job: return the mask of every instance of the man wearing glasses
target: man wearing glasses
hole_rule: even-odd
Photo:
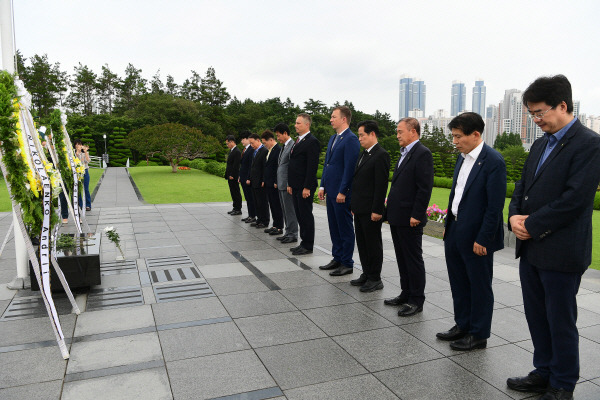
[[[520,257],[520,276],[525,312],[534,348],[533,362],[534,370],[524,377],[508,378],[507,383],[509,388],[520,391],[545,393],[540,399],[572,399],[575,385],[579,377],[579,358],[576,297],[583,273],[591,263],[593,199],[600,180],[600,136],[582,125],[573,115],[571,84],[564,75],[541,77],[534,81],[523,94],[523,100],[534,122],[545,132],[545,136],[535,141],[523,168],[521,180],[516,183],[509,209],[509,227],[517,237],[516,257]]]

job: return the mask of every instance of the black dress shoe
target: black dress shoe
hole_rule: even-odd
[[[298,241],[298,239],[296,238],[288,237],[284,237],[283,239],[282,237],[281,243],[294,243]],[[281,238],[276,238],[279,239]]]
[[[306,249],[300,246],[300,248],[292,252],[293,255],[301,255],[312,254],[313,252],[313,250]]]
[[[454,341],[462,338],[467,335],[468,332],[462,331],[460,329],[457,324],[449,330],[444,332],[440,332],[436,334],[436,337],[442,340],[447,341]]]
[[[244,222],[249,223],[254,223],[256,222],[256,218],[254,217],[246,219],[246,221]]]
[[[277,235],[281,235],[283,234],[283,230],[281,229],[274,228],[270,233],[269,231],[269,235],[273,236]]]
[[[487,344],[487,339],[482,339],[470,334],[466,334],[463,338],[450,343],[451,349],[459,351],[469,351],[477,349],[481,349],[486,348]]]
[[[258,229],[262,229],[267,227],[267,225],[261,223],[257,223],[254,227]],[[252,227],[252,224],[251,225]]]
[[[242,215],[242,212],[238,210],[235,210],[229,214],[233,216]]]
[[[333,276],[341,276],[354,273],[353,272],[353,268],[348,267],[341,264],[340,265],[337,269],[336,269],[329,273],[331,274],[328,275]]]
[[[298,250],[303,247],[300,245],[298,245],[298,246],[290,248],[290,251],[293,252]]]
[[[231,214],[230,215],[236,210],[231,209],[233,210],[227,212],[227,214]]]
[[[518,391],[525,392],[531,392],[544,393],[548,390],[549,386],[548,380],[537,374],[533,372],[529,372],[528,376],[518,377],[512,377],[507,379],[507,386],[511,389]]]
[[[256,221],[251,222],[250,225],[252,227],[256,227],[259,223],[259,222],[255,220]]]
[[[376,281],[372,281],[368,280],[364,285],[360,287],[360,292],[372,292],[374,291],[383,289],[384,286],[381,280]]]
[[[273,230],[277,228],[272,227],[270,228],[268,228],[264,230],[264,233],[269,233],[273,231]]]
[[[573,392],[569,392],[564,389],[557,389],[550,387],[546,392],[546,393],[538,399],[543,400],[572,400],[573,398]]]
[[[422,312],[423,308],[422,306],[419,306],[408,303],[402,305],[398,312],[398,316],[406,317],[415,315],[416,314]]]
[[[337,261],[332,259],[329,263],[323,266],[319,266],[319,269],[324,270],[329,270],[338,268],[341,264],[341,263]]]
[[[281,241],[282,241],[288,237],[285,236],[280,236],[276,238],[276,240]]]
[[[407,297],[403,297],[400,295],[394,298],[386,299],[384,301],[384,305],[397,306],[404,304],[408,301],[408,298]]]
[[[367,282],[367,278],[366,274],[362,273],[359,278],[349,281],[352,286],[362,286]]]

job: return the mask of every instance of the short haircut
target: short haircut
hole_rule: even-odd
[[[262,133],[261,138],[265,140],[274,139],[274,135],[272,131],[268,129]]]
[[[350,124],[352,116],[352,113],[350,108],[346,106],[337,106],[331,111],[339,110],[341,115],[341,116],[346,118],[348,124]]]
[[[420,136],[420,125],[419,121],[415,118],[411,117],[406,117],[401,119],[398,123],[403,122],[408,126],[409,130],[411,129],[415,129],[418,135]]]
[[[73,141],[73,145],[83,145],[83,143],[80,139],[76,139]]]
[[[273,130],[276,134],[277,133],[283,134],[284,133],[288,135],[290,134],[289,126],[283,123],[280,123],[276,125]]]
[[[372,120],[366,120],[358,123],[357,129],[361,127],[363,127],[364,132],[368,134],[375,133],[376,136],[379,136],[379,130],[377,122]]]
[[[233,135],[229,135],[226,137],[226,141],[230,141],[236,143],[236,140],[234,136]]]
[[[258,134],[254,133],[253,133],[249,135],[249,139],[253,139],[261,141],[260,140],[260,138]]]
[[[448,128],[453,129],[458,129],[462,131],[467,136],[471,134],[476,131],[483,135],[485,124],[482,118],[478,113],[470,112],[465,112],[453,118],[448,125]]]
[[[309,126],[312,124],[312,119],[310,115],[306,113],[301,113],[296,116],[302,118],[307,122]]]
[[[535,103],[540,102],[544,102],[552,107],[558,106],[561,102],[565,102],[567,106],[567,112],[572,114],[573,110],[572,91],[570,81],[563,75],[557,75],[549,77],[541,77],[532,82],[522,95],[522,100],[525,105],[529,102]]]
[[[251,134],[251,132],[247,130],[245,130],[241,132],[239,136],[240,136],[240,139],[248,139]]]

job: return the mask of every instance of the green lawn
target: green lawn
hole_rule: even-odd
[[[128,168],[130,173],[141,193],[145,201],[151,204],[182,203],[205,202],[222,202],[231,201],[228,185],[225,179],[195,169],[187,170],[181,170],[176,173],[171,173],[171,166],[145,166]]]

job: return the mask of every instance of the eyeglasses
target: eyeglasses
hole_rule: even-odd
[[[546,114],[546,113],[555,108],[556,107],[552,107],[547,110],[542,112],[534,113],[528,113],[528,117],[533,120],[536,119],[543,119],[543,118]]]

